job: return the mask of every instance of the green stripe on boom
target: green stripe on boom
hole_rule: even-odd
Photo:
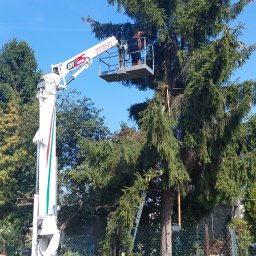
[[[52,156],[52,152],[53,140],[55,125],[54,126],[55,122],[55,108],[54,111],[54,115],[52,129],[51,139],[50,154],[49,164],[48,175],[47,191],[46,200],[46,214],[48,214],[49,210],[49,201],[50,185],[50,180],[51,170]]]

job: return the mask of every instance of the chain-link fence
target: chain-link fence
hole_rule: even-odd
[[[67,235],[63,237],[62,238],[62,239],[58,255],[69,256],[76,256],[80,255],[89,256],[93,256],[96,254],[96,250],[95,245],[92,240],[91,238],[86,235]]]
[[[206,224],[202,223],[198,223],[194,221],[186,222],[182,227],[175,225],[173,226],[172,241],[172,256],[192,256],[215,255],[231,255],[232,246],[229,231],[226,226],[215,226],[214,230]],[[152,225],[140,225],[137,236],[135,246],[135,252],[142,255],[153,256],[157,256],[161,255],[160,250],[161,246],[160,245],[160,225],[154,224]]]
[[[243,249],[244,244],[239,244],[242,240],[237,238],[237,230],[233,229],[228,226],[227,222],[223,223],[223,221],[219,216],[215,217],[212,215],[200,221],[190,220],[192,219],[183,220],[181,227],[176,224],[173,224],[172,237],[172,256],[214,256],[218,255],[225,256],[256,256],[256,244],[255,235],[252,231],[252,239],[248,250]],[[161,240],[161,227],[159,221],[153,221],[155,222],[140,223],[137,232],[133,251],[136,256],[160,256]],[[98,245],[89,237],[85,235],[66,235],[62,241],[59,255],[66,256],[76,256],[80,255],[87,256],[92,256],[96,255],[96,248]]]
[[[243,251],[239,249],[239,244],[237,240],[236,232],[234,229],[230,229],[225,226],[216,225],[213,230],[206,224],[199,224],[195,222],[190,222],[186,227],[184,226],[180,229],[174,226],[172,236],[173,243],[172,244],[172,256],[213,256],[217,255],[226,256],[256,256],[256,244],[251,244],[247,254]],[[160,256],[160,224],[152,223],[147,225],[140,225],[138,230],[134,248],[135,255],[140,256]],[[86,236],[82,235],[74,235],[70,236],[66,236],[62,241],[60,251],[58,255],[67,256],[92,256],[96,255],[95,246],[91,240]]]
[[[172,256],[214,256],[218,255],[225,256],[256,256],[256,234],[254,225],[250,225],[250,233],[245,233],[241,236],[241,230],[228,227],[228,222],[224,216],[219,215],[215,212],[200,221],[196,221],[191,219],[182,219],[181,227],[174,223],[172,233]],[[87,220],[85,226],[77,224],[75,229],[67,230],[62,234],[60,247],[58,256],[93,256],[97,255],[97,251],[105,226],[103,221],[98,219]],[[137,229],[133,253],[137,256],[161,256],[161,226],[158,218],[151,220],[142,219]],[[22,255],[17,240],[12,231],[10,238],[6,240],[7,236],[0,235],[0,255],[17,256]],[[29,256],[29,253],[24,255]]]

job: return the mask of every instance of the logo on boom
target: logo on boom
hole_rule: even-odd
[[[70,70],[71,70],[83,64],[88,61],[89,61],[89,58],[84,56],[86,55],[84,54],[80,55],[82,56],[78,56],[78,57],[67,64],[67,69]]]

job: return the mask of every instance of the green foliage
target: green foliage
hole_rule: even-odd
[[[0,219],[2,230],[2,236],[6,243],[8,255],[18,255],[21,250],[22,240],[26,230],[30,224],[32,217],[32,209],[28,208],[20,208],[16,206],[20,203],[30,204],[33,189],[35,180],[35,169],[36,149],[32,142],[32,139],[38,127],[38,107],[35,103],[35,99],[36,86],[39,75],[33,51],[26,42],[19,42],[15,39],[3,45],[0,54],[0,153],[1,157],[0,164]]]
[[[174,14],[174,27],[177,34],[181,35],[182,46],[186,46],[189,50],[194,50],[192,49],[198,48],[205,43],[209,43],[213,39],[219,36],[223,31],[226,27],[226,24],[237,17],[237,16],[249,1],[239,1],[239,3],[231,3],[229,0],[221,2],[217,0],[205,0],[195,1],[191,0],[187,1],[178,0],[177,3],[176,11]],[[240,4],[241,9],[238,10],[237,6]]]
[[[175,137],[173,131],[174,125],[168,117],[167,114],[162,111],[162,106],[160,101],[157,96],[156,99],[150,103],[148,107],[142,114],[141,123],[141,127],[142,131],[146,134],[146,143],[143,150],[143,159],[144,167],[147,171],[150,168],[158,168],[162,170],[164,178],[163,180],[165,188],[168,188],[175,185],[182,185],[182,183],[188,181],[189,177],[181,160],[180,150],[180,146],[178,141]]]
[[[133,256],[140,256],[145,255],[144,250],[144,246],[142,244],[138,244],[137,248],[137,252],[133,254],[135,255]]]
[[[35,100],[36,85],[39,78],[39,73],[37,70],[37,64],[32,50],[25,41],[18,42],[15,38],[4,45],[1,50],[0,55],[0,119],[1,125],[0,139],[1,137],[0,148],[1,159],[0,168],[0,219],[14,212],[17,218],[25,218],[27,221],[30,216],[26,210],[17,209],[16,204],[17,198],[24,195],[32,190],[34,184],[35,158],[35,147],[31,141],[37,129],[38,117],[38,107],[34,104]]]
[[[0,54],[0,95],[1,103],[8,101],[12,95],[19,95],[21,103],[26,103],[30,101],[35,97],[36,87],[37,81],[39,80],[40,74],[37,70],[37,63],[33,51],[24,40],[20,42],[15,39],[13,39],[2,47]]]
[[[246,189],[245,196],[245,216],[249,223],[250,223],[254,230],[254,234],[256,234],[256,200],[255,202],[256,194],[256,156],[255,152],[256,144],[256,140],[255,136],[256,130],[256,117],[254,113],[247,121],[246,124],[246,137],[245,149],[247,154],[246,155],[246,159],[248,159],[248,171],[250,175],[249,177],[250,177],[246,184],[248,184]]]
[[[134,178],[133,174],[138,170],[138,162],[141,146],[141,138],[134,129],[123,126],[120,132],[114,135],[112,139],[96,140],[80,136],[79,139],[79,145],[81,149],[80,156],[82,161],[80,165],[73,170],[67,171],[63,173],[63,178],[65,186],[71,191],[65,195],[72,199],[72,194],[77,194],[85,196],[86,199],[89,191],[89,197],[92,204],[90,208],[93,212],[97,207],[101,208],[101,205],[108,205],[112,208],[112,204],[119,197],[121,189],[125,186],[129,186]],[[85,188],[86,185],[90,188],[88,192]]]
[[[245,205],[245,213],[246,219],[247,219],[249,223],[251,223],[255,231],[256,229],[256,199],[256,186],[255,182],[250,182],[252,183],[248,186],[248,190],[246,194]]]
[[[102,216],[106,216],[111,212],[115,212],[114,216],[120,225],[123,221],[123,226],[118,232],[117,238],[120,244],[124,244],[130,246],[130,237],[129,233],[131,223],[133,220],[135,209],[141,197],[141,191],[144,187],[139,190],[138,187],[133,188],[134,181],[139,179],[141,186],[146,182],[135,173],[142,172],[140,160],[140,155],[144,140],[142,135],[138,133],[135,129],[129,128],[122,123],[121,130],[110,138],[102,140],[89,139],[81,136],[79,139],[79,145],[81,149],[80,158],[83,160],[77,168],[63,172],[63,178],[65,189],[65,194],[63,198],[63,203],[68,204],[77,202],[77,196],[79,195],[80,200],[84,202],[86,207],[86,214],[85,218],[97,214]],[[106,235],[105,244],[112,242],[113,236],[111,231]],[[108,230],[114,230],[118,227],[113,222],[108,226]],[[120,198],[124,192],[121,191],[127,186],[126,198]],[[122,206],[118,207],[118,200]],[[118,233],[122,229],[122,234]]]
[[[104,126],[104,118],[100,116],[100,110],[96,109],[93,104],[91,100],[85,97],[81,97],[80,93],[74,90],[69,90],[59,95],[57,105],[57,150],[59,167],[60,169],[67,168],[71,168],[79,164],[79,155],[80,148],[78,142],[80,137],[98,141],[105,138],[109,134],[109,130]]]
[[[22,233],[17,224],[18,223],[12,223],[9,221],[0,221],[0,253],[3,253],[9,255],[18,256],[22,250],[24,246],[24,243],[22,239]]]
[[[192,150],[195,154],[192,159],[185,159],[187,165],[194,166],[190,171],[195,190],[193,194],[201,204],[206,206],[205,202],[209,202],[208,208],[216,203],[216,199],[230,201],[243,193],[243,188],[248,181],[249,173],[246,159],[242,155],[247,154],[246,145],[247,141],[246,124],[242,123],[250,111],[251,105],[254,99],[255,82],[251,81],[246,81],[242,83],[230,83],[229,79],[234,69],[242,65],[248,58],[256,46],[252,46],[245,49],[239,49],[238,32],[230,30],[226,25],[221,35],[212,42],[210,42],[193,51],[189,60],[190,65],[187,71],[187,78],[188,84],[185,91],[184,109],[181,114],[179,125],[183,134],[187,152]]]
[[[7,109],[4,110],[0,109],[0,135],[1,139],[0,146],[0,183],[1,187],[0,194],[0,207],[6,206],[11,203],[15,200],[16,191],[17,185],[17,181],[16,177],[21,167],[26,156],[26,151],[21,147],[19,133],[18,129],[21,121],[20,119],[18,106],[13,100],[7,104]]]
[[[129,1],[121,0],[108,0],[108,3],[113,5],[117,3],[117,7],[120,12],[123,8],[125,14],[129,17],[136,21],[136,23],[139,23],[145,25],[147,20],[150,24],[155,24],[159,29],[165,25],[164,16],[164,10],[161,6],[160,7],[156,1],[147,0],[143,1],[133,0]],[[140,10],[139,12],[137,11]]]
[[[60,254],[62,256],[77,256],[81,255],[77,252],[73,252],[73,251],[69,249],[64,246],[62,246]]]
[[[93,31],[98,39],[111,35],[118,35],[118,28],[121,35],[129,39],[134,28],[139,27],[143,28],[154,44],[155,56],[155,74],[153,78],[137,79],[123,83],[124,85],[135,86],[139,89],[152,89],[157,93],[153,100],[131,106],[131,116],[138,121],[145,140],[141,148],[139,170],[157,169],[162,171],[161,181],[164,188],[179,188],[188,191],[183,212],[188,211],[194,214],[198,212],[202,215],[218,202],[230,202],[235,198],[244,194],[251,178],[255,176],[255,160],[252,153],[255,148],[255,142],[252,135],[255,128],[252,119],[248,120],[248,115],[255,100],[255,81],[231,82],[234,70],[241,67],[249,58],[255,50],[255,45],[247,46],[238,40],[244,26],[231,27],[235,19],[250,1],[241,0],[236,2],[212,0],[168,1],[159,0],[139,1],[108,0],[108,4],[117,5],[118,11],[123,11],[135,23],[115,24],[101,24],[91,19],[89,21]],[[111,168],[103,168],[102,160],[110,157],[109,153],[103,152],[95,148],[100,157],[93,160],[100,159],[101,169],[107,171],[102,175],[96,175],[95,168],[91,175],[91,181],[104,187],[111,181],[113,172]],[[123,235],[129,245],[129,226],[123,227],[121,223],[116,222],[123,228]],[[89,173],[92,169],[90,162],[86,162],[84,169]],[[111,220],[117,216],[110,215],[109,225],[118,228]],[[106,251],[113,241],[109,240],[105,247]],[[118,216],[122,216],[124,210],[117,211]],[[107,142],[104,149],[111,147]],[[120,194],[114,200],[118,202]],[[127,28],[126,33],[121,32]]]
[[[234,228],[236,232],[238,247],[241,253],[241,255],[248,256],[249,254],[248,249],[252,242],[252,237],[250,229],[250,227],[247,222],[246,220],[240,219],[233,219],[229,225],[230,228]]]
[[[142,175],[136,174],[136,178],[133,185],[122,190],[123,194],[117,201],[117,208],[110,214],[110,218],[108,222],[105,238],[102,243],[101,251],[101,255],[106,256],[112,255],[112,249],[115,244],[118,243],[120,248],[125,248],[128,255],[131,255],[133,246],[131,231],[133,230],[133,226],[136,213],[138,208],[142,202],[143,198],[143,192],[145,193],[149,185],[149,182],[154,178],[160,174],[152,170]]]
[[[32,152],[32,141],[27,142],[26,136],[32,133],[29,129],[29,133],[25,134],[27,127],[23,131],[24,125],[28,126],[28,123],[24,124],[25,120],[25,112],[21,113],[21,108],[14,100],[7,102],[7,108],[1,111],[0,126],[1,132],[0,155],[1,153],[0,168],[0,222],[4,222],[3,229],[5,226],[9,233],[4,233],[8,254],[13,255],[19,255],[18,253],[21,249],[23,236],[30,225],[30,221],[32,220],[32,208],[18,208],[16,204],[23,203],[29,204],[32,196],[31,191],[34,184],[35,148]],[[15,223],[15,228],[12,224],[10,223]],[[34,137],[31,135],[30,140]],[[21,201],[17,200],[22,197]]]

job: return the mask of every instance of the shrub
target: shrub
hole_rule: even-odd
[[[243,219],[234,219],[230,222],[229,227],[235,229],[237,238],[238,247],[241,253],[241,255],[246,256],[250,255],[249,254],[248,249],[249,251],[249,246],[251,245],[253,238],[251,234],[250,227],[247,221]]]

